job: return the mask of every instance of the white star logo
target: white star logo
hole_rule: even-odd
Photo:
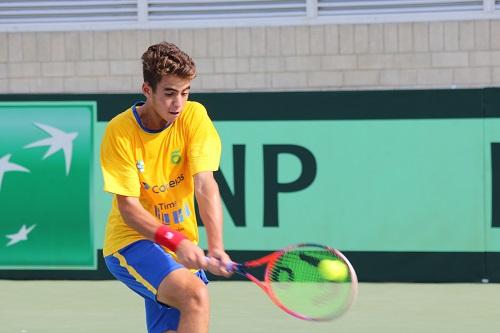
[[[33,123],[38,127],[45,131],[47,133],[51,135],[51,137],[34,142],[23,147],[28,148],[43,146],[50,146],[50,147],[42,159],[45,159],[58,151],[62,149],[65,157],[66,175],[70,172],[72,156],[73,145],[73,141],[79,134],[76,132],[67,133],[59,129],[46,125],[38,123]]]
[[[17,243],[22,241],[26,241],[28,239],[28,235],[36,226],[36,224],[31,226],[28,228],[25,227],[27,226],[23,224],[21,228],[17,233],[13,234],[6,235],[6,237],[10,239],[6,246],[11,246]]]
[[[0,158],[0,189],[1,189],[3,177],[6,172],[14,171],[23,172],[30,172],[30,170],[20,165],[13,163],[9,162],[11,155],[12,154],[8,154]]]

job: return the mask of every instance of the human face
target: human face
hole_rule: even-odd
[[[155,129],[160,129],[173,122],[179,117],[188,98],[191,80],[173,75],[165,75],[157,85],[154,92],[152,88],[148,83],[143,83],[143,92],[146,97],[146,103],[141,114],[141,119],[148,128]]]

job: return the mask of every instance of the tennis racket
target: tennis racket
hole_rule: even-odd
[[[271,299],[276,305],[287,313],[299,319],[313,321],[326,321],[338,317],[347,311],[355,299],[358,288],[357,276],[353,267],[344,255],[339,251],[329,247],[311,243],[293,245],[260,258],[242,263],[231,263],[228,268],[229,271],[242,275],[259,286]],[[251,274],[247,270],[266,265],[263,282]],[[345,270],[330,275],[325,272],[325,261],[328,265],[333,262],[335,266]]]

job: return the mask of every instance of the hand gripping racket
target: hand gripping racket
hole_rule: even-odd
[[[305,243],[290,246],[279,251],[274,252],[259,259],[249,261],[242,263],[233,263],[229,264],[228,270],[244,276],[259,286],[271,299],[277,306],[289,314],[302,320],[321,321],[330,320],[339,316],[347,311],[356,297],[358,281],[354,268],[343,254],[339,251],[329,247],[311,243]],[[265,265],[264,280],[261,281],[246,270]]]

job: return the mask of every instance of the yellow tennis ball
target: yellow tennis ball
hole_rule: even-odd
[[[324,259],[320,261],[318,266],[318,270],[322,278],[326,280],[338,282],[343,282],[348,278],[349,272],[347,265],[341,261],[337,260]]]

